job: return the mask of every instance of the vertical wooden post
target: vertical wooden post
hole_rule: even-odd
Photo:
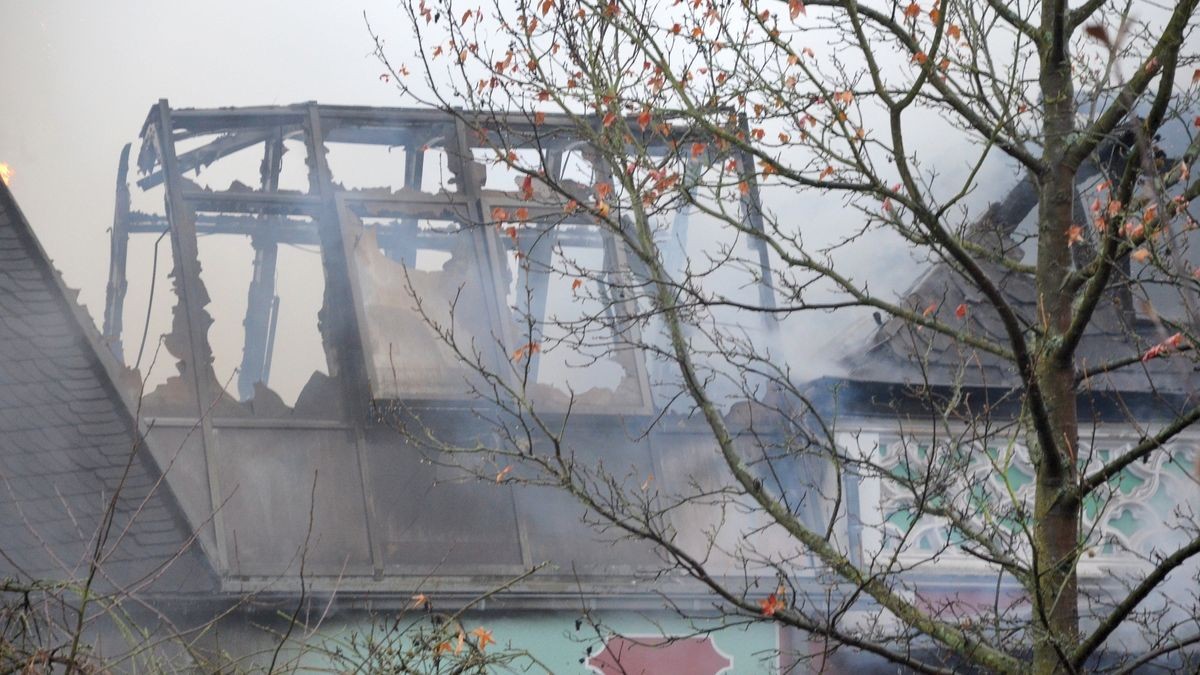
[[[165,98],[158,102],[155,126],[155,140],[165,180],[167,217],[169,222],[177,287],[179,294],[177,311],[182,311],[186,342],[189,352],[185,357],[190,373],[186,373],[194,386],[196,409],[203,452],[208,474],[214,536],[214,559],[219,572],[223,573],[229,568],[225,552],[223,514],[220,507],[223,501],[219,486],[216,451],[210,410],[216,399],[213,389],[212,357],[206,334],[211,319],[204,308],[209,300],[201,278],[195,224],[195,213],[184,201],[181,176],[175,152],[170,106]]]
[[[246,314],[243,323],[245,330],[243,357],[238,380],[239,399],[248,400],[254,396],[254,385],[259,382],[267,383],[269,374],[266,369],[269,362],[268,354],[273,348],[270,326],[273,322],[275,307],[275,278],[278,244],[273,233],[257,233],[250,238],[254,249],[253,272],[248,291]],[[278,188],[283,152],[282,132],[278,128],[266,142],[261,171],[261,189],[265,192],[275,192]],[[279,216],[270,216],[264,219],[264,224],[270,226],[277,224],[281,220]]]
[[[324,132],[319,107],[310,102],[306,119],[306,141],[309,168],[310,192],[320,198],[318,229],[326,288],[324,305],[320,314],[325,340],[335,345],[329,367],[337,373],[343,394],[347,400],[354,439],[369,550],[375,577],[382,578],[383,563],[370,484],[367,478],[370,474],[365,439],[367,418],[372,402],[367,370],[367,356],[358,321],[350,279],[350,264],[353,243],[339,215],[335,191],[325,154]]]

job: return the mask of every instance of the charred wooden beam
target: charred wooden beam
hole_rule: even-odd
[[[256,383],[267,383],[269,376],[268,364],[273,346],[273,331],[279,299],[275,291],[275,279],[278,250],[278,241],[264,232],[251,237],[254,254],[252,277],[247,293],[247,308],[243,324],[245,331],[242,361],[238,376],[238,388],[240,400],[249,400],[254,397]],[[271,138],[267,140],[261,168],[261,189],[265,192],[274,192],[278,187],[284,149],[281,130],[274,130]],[[278,216],[271,216],[263,219],[268,222],[278,220]]]
[[[128,182],[128,173],[131,144],[126,144],[121,152],[116,183],[116,194],[113,223],[110,240],[110,262],[104,316],[103,334],[117,360],[124,362],[121,336],[123,329],[124,302],[128,285],[127,278],[127,264],[129,233],[128,225],[131,198]]]
[[[211,320],[205,309],[208,297],[201,277],[194,212],[186,203],[174,150],[171,109],[166,98],[158,102],[153,138],[166,176],[166,207],[175,268],[174,279],[179,294],[172,334],[182,331],[186,334],[173,336],[175,343],[184,342],[188,348],[186,368],[191,372],[181,372],[185,380],[190,380],[196,397],[195,408],[208,475],[213,534],[213,560],[219,572],[224,573],[228,568],[224,538],[225,534],[224,519],[220,506],[223,501],[219,483],[214,433],[209,410],[215,400],[212,388],[212,356],[206,333]]]

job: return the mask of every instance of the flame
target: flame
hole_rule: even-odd
[[[6,185],[10,185],[12,177],[14,173],[11,167],[6,163],[0,162],[0,180]]]

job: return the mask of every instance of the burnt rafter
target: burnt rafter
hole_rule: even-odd
[[[450,324],[436,307],[456,303],[454,323],[469,334],[471,346],[497,372],[511,371],[512,354],[543,337],[541,324],[553,313],[552,269],[568,249],[601,261],[606,278],[596,280],[620,289],[636,271],[636,257],[585,213],[563,208],[572,200],[584,203],[607,168],[586,140],[601,120],[560,114],[531,117],[433,110],[316,105],[176,110],[163,102],[147,118],[136,162],[135,197],[166,187],[167,211],[156,213],[131,209],[126,179],[119,182],[105,323],[105,336],[119,356],[124,330],[143,332],[123,321],[129,273],[144,261],[129,264],[130,244],[139,238],[171,234],[177,321],[165,330],[164,343],[180,360],[180,374],[148,393],[149,411],[168,401],[172,417],[276,417],[293,415],[350,421],[362,401],[465,401],[467,380],[428,323]],[[577,392],[540,380],[541,352],[530,352],[529,395],[549,409],[565,407],[572,395],[576,406],[596,412],[648,414],[653,408],[645,356],[619,347],[601,357],[584,357],[609,369],[606,384]],[[209,304],[208,294],[229,284],[201,279],[200,250],[223,259],[245,261],[244,317],[233,333]],[[598,291],[612,338],[597,343],[637,345],[641,338],[634,299]],[[315,272],[321,275],[314,347],[280,322],[299,310],[290,294]],[[694,130],[680,124],[650,130],[641,141],[649,152],[669,157],[698,139]],[[739,205],[751,227],[762,227],[757,186],[749,172],[751,188]],[[275,391],[275,373],[287,378],[295,369],[313,373],[300,393]],[[376,152],[381,163],[334,162],[334,152]],[[378,187],[347,187],[349,174],[378,170]],[[760,252],[763,303],[773,301],[766,248]],[[521,154],[524,169],[493,168],[499,151]],[[297,256],[314,253],[317,266],[293,279]],[[552,176],[553,186],[522,183],[523,170]],[[241,348],[238,362],[223,368],[219,362],[233,341]],[[519,212],[525,220],[497,227],[492,214]],[[686,238],[686,212],[674,222]],[[688,162],[723,162],[731,158],[706,157]],[[137,316],[152,317],[150,308],[137,308]],[[214,296],[215,304],[241,301]],[[254,172],[240,166],[253,157]],[[414,289],[428,296],[416,304]],[[222,264],[221,276],[236,272]]]

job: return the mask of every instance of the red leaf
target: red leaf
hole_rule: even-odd
[[[694,142],[691,147],[691,157],[694,159],[699,157],[704,154],[706,148],[706,144],[698,142]]]
[[[955,316],[960,320],[965,318],[967,314],[967,305],[964,303],[957,306],[955,310]]]
[[[1140,361],[1145,362],[1176,350],[1182,345],[1182,337],[1181,333],[1176,333],[1163,341],[1152,347],[1143,354]]]
[[[494,207],[491,213],[493,221],[495,221],[498,223],[502,223],[508,219],[508,215],[505,209],[498,206]]]
[[[615,121],[617,117],[615,112],[610,111],[604,115],[602,123],[603,127],[606,128],[610,127]]]
[[[923,310],[922,315],[924,317],[928,317],[936,312],[939,306],[938,303],[932,303]]]
[[[527,201],[532,199],[534,194],[533,189],[533,181],[532,176],[526,176],[522,181],[519,193],[521,199]]]
[[[1100,42],[1106,46],[1111,47],[1111,42],[1106,28],[1102,25],[1097,24],[1093,24],[1085,27],[1085,33],[1090,37]]]
[[[578,290],[582,286],[583,282],[582,280],[577,278],[578,279],[574,279],[571,285],[571,290],[574,291]]]
[[[554,5],[554,0],[544,0],[541,5],[541,12],[544,17]]]
[[[527,221],[529,217],[529,213],[527,208],[523,207],[519,207],[515,213],[515,218],[520,221]]]
[[[802,0],[789,0],[789,8],[790,20],[795,21],[801,14],[806,15],[806,8]]]
[[[918,3],[912,2],[904,9],[904,15],[908,18],[915,18],[921,13],[921,9]]]

